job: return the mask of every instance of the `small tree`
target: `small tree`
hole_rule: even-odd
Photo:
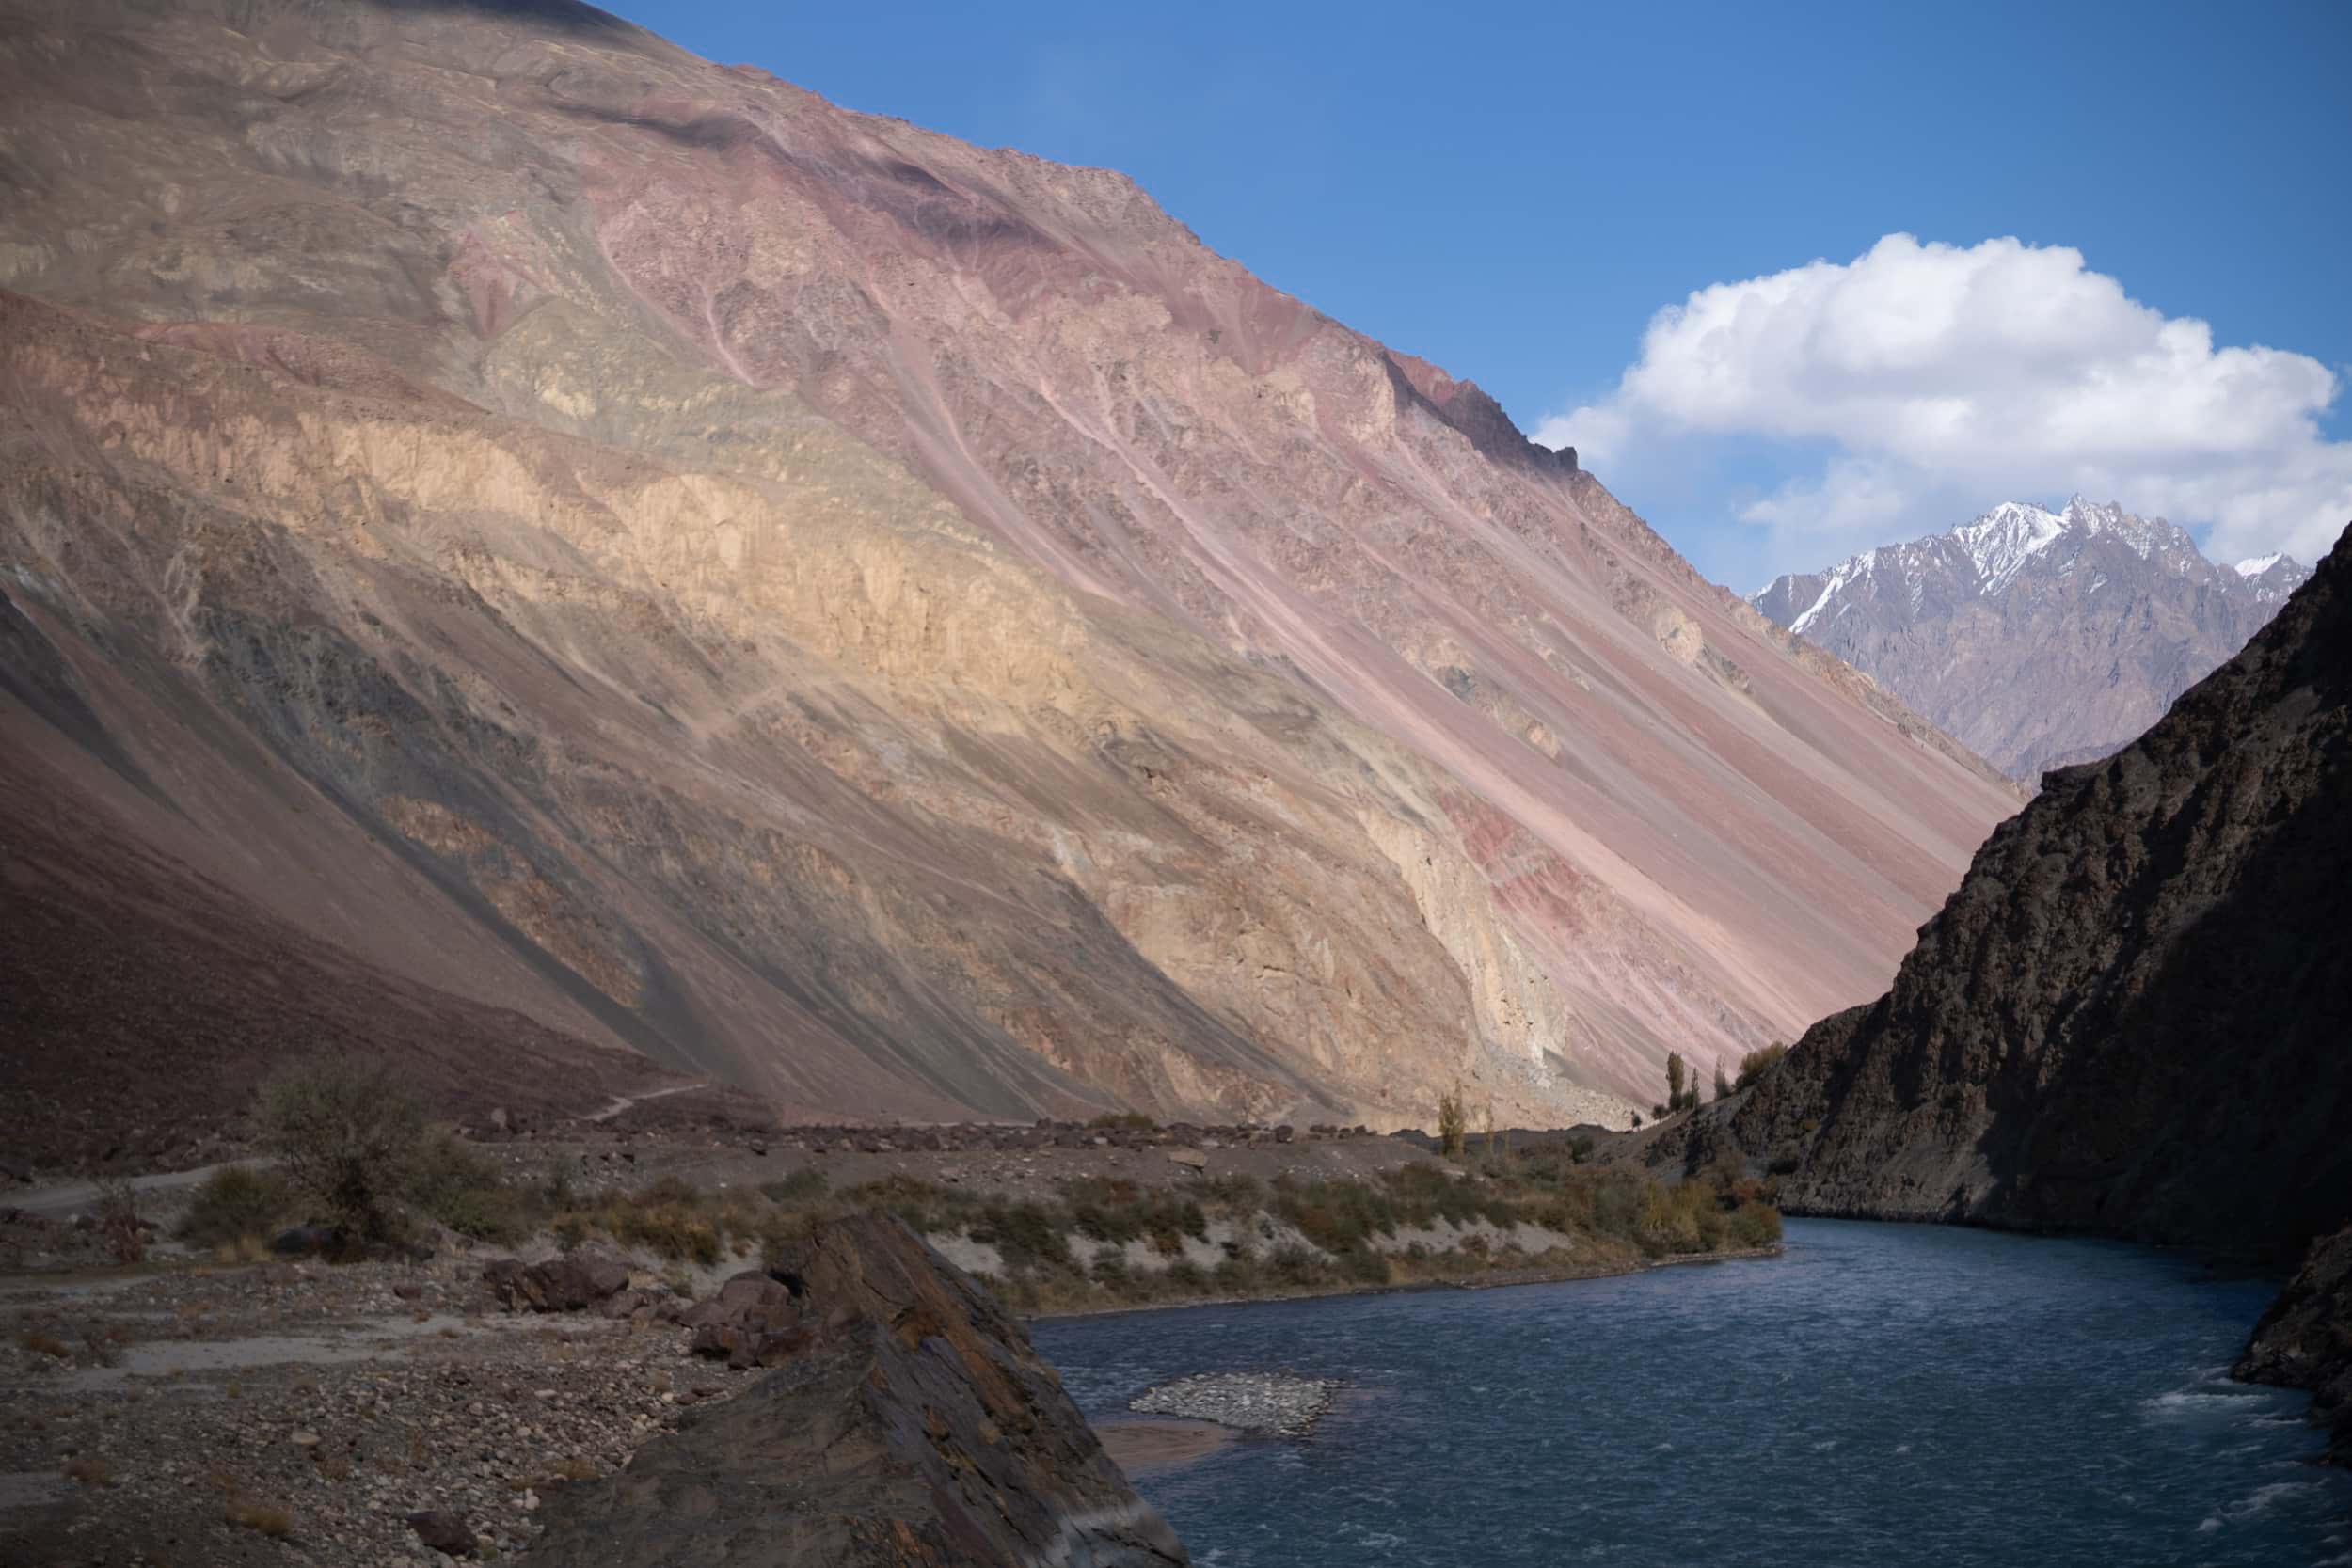
[[[1667,1061],[1667,1078],[1669,1093],[1662,1114],[1671,1114],[1683,1108],[1686,1075],[1686,1067],[1683,1059],[1678,1053],[1670,1052]]]
[[[1464,1149],[1468,1127],[1467,1112],[1457,1081],[1453,1090],[1439,1097],[1438,1111],[1438,1138],[1441,1153],[1448,1157],[1459,1157]]]
[[[1718,1058],[1714,1067],[1712,1099],[1719,1101],[1728,1097],[1731,1089],[1722,1060]]]
[[[1767,1047],[1743,1054],[1734,1085],[1735,1090],[1745,1090],[1757,1081],[1767,1070],[1787,1056],[1789,1048],[1786,1043],[1775,1041]]]
[[[398,1229],[397,1200],[416,1164],[425,1137],[421,1107],[382,1064],[368,1065],[347,1058],[322,1058],[283,1070],[262,1087],[256,1112],[262,1144],[279,1159],[291,1185],[335,1225],[347,1243],[370,1243],[390,1239]]]

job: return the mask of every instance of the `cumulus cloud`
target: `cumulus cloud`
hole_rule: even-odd
[[[1637,359],[1608,399],[1541,422],[1539,439],[1577,445],[1590,466],[1640,462],[1678,442],[1712,436],[1763,437],[1828,451],[1819,471],[1749,502],[1740,514],[1791,546],[1843,546],[1947,526],[1999,500],[2084,493],[2190,526],[2209,526],[2208,551],[2225,561],[2284,548],[2308,562],[2326,552],[2352,515],[2352,442],[2325,440],[2318,424],[2338,392],[2337,376],[2311,356],[2260,346],[2217,348],[2206,322],[2168,316],[2130,297],[2118,279],[2089,270],[2079,251],[1996,238],[1964,248],[1890,234],[1851,263],[1818,261],[1770,276],[1706,287],[1652,319]]]

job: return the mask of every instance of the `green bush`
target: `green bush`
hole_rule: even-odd
[[[1783,1233],[1782,1219],[1777,1210],[1764,1203],[1752,1201],[1740,1205],[1729,1217],[1729,1232],[1738,1245],[1748,1248],[1758,1248],[1779,1242]]]
[[[973,1239],[995,1246],[1009,1270],[1026,1270],[1054,1265],[1068,1266],[1070,1257],[1060,1218],[1039,1203],[1025,1201],[1008,1204],[991,1204],[984,1212],[981,1226],[972,1232]]]
[[[469,1238],[504,1243],[517,1241],[529,1230],[531,1219],[523,1195],[509,1185],[501,1169],[492,1159],[453,1133],[443,1132],[425,1141],[413,1163],[405,1185],[405,1196],[413,1210]]]
[[[177,1232],[180,1239],[199,1247],[230,1246],[247,1238],[265,1238],[274,1232],[290,1212],[291,1197],[284,1180],[273,1172],[242,1165],[226,1165],[213,1172],[194,1191],[189,1209]]]
[[[262,1086],[256,1117],[262,1145],[278,1157],[294,1192],[354,1243],[391,1240],[400,1228],[398,1199],[425,1143],[424,1122],[419,1102],[381,1064],[368,1065],[350,1058],[320,1058],[283,1070]]]

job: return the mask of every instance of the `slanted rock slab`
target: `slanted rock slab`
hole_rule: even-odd
[[[993,1298],[890,1216],[870,1214],[821,1226],[766,1276],[787,1293],[804,1347],[733,1400],[688,1413],[676,1432],[646,1442],[619,1475],[558,1490],[544,1500],[544,1535],[525,1561],[546,1568],[994,1568],[1012,1563],[1057,1564],[1059,1568],[1173,1568],[1190,1561],[1167,1522],[1136,1494],[1017,1323]],[[762,1293],[746,1281],[738,1303]]]

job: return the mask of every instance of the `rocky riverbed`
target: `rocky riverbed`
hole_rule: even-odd
[[[1342,1385],[1338,1380],[1305,1377],[1289,1372],[1237,1371],[1198,1374],[1153,1386],[1130,1402],[1129,1409],[1140,1414],[1160,1415],[1211,1422],[1258,1435],[1301,1436],[1308,1433],[1330,1407]]]

